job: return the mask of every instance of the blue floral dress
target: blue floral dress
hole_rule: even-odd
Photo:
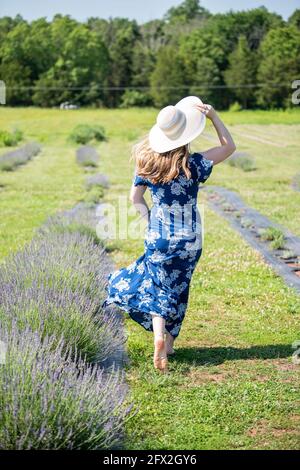
[[[189,168],[191,172],[191,179],[186,178],[182,170],[177,178],[167,183],[153,184],[148,180],[135,175],[134,180],[134,186],[143,185],[150,189],[153,204],[151,208],[144,245],[145,250],[143,255],[127,267],[122,268],[110,274],[106,288],[107,297],[103,303],[103,307],[112,303],[129,313],[130,317],[147,330],[152,332],[152,314],[161,315],[166,321],[165,325],[166,329],[174,338],[178,336],[187,307],[191,277],[202,252],[202,234],[200,214],[197,207],[197,196],[200,183],[204,183],[210,175],[213,167],[213,161],[205,159],[200,153],[194,153],[189,156]]]

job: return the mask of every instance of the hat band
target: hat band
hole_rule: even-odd
[[[178,138],[182,133],[186,125],[186,117],[184,113],[180,110],[177,109],[178,113],[176,117],[177,117],[177,122],[174,122],[174,124],[169,125],[168,128],[162,129],[162,130],[167,137],[174,140]]]

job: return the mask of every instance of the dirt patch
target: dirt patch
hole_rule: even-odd
[[[258,423],[252,428],[248,430],[246,434],[251,437],[255,437],[258,435],[263,435],[267,433],[268,431],[268,422],[265,420],[263,420]]]
[[[290,362],[290,358],[285,360],[271,359],[258,360],[258,359],[218,363],[213,364],[209,363],[205,364],[205,361],[201,361],[201,364],[197,361],[197,356],[193,352],[193,360],[191,360],[189,365],[187,359],[184,363],[185,368],[183,374],[185,378],[183,386],[195,387],[207,384],[222,384],[228,381],[246,380],[253,382],[262,383],[273,382],[294,384],[298,383],[300,370],[299,366]],[[170,361],[181,362],[179,357],[174,356]],[[295,414],[294,420],[298,419]],[[177,352],[180,354],[180,347]]]
[[[279,425],[275,427],[266,420],[262,420],[256,424],[253,428],[249,429],[246,434],[249,436],[254,438],[259,437],[268,436],[268,438],[280,438],[284,436],[300,436],[299,429],[297,429],[297,425],[299,421],[300,416],[297,416],[297,421],[293,415],[292,419],[290,418],[287,420],[291,423],[292,427],[282,427]],[[293,427],[295,423],[295,428]]]
[[[277,364],[275,363],[274,365],[278,371],[300,371],[299,366],[299,365],[291,363],[281,363]]]
[[[189,372],[186,376],[187,377],[189,381],[188,386],[191,387],[204,384],[211,383],[221,383],[227,380],[231,375],[228,373],[224,372],[220,372],[212,373],[207,371],[203,369],[196,369],[198,370],[193,370]]]

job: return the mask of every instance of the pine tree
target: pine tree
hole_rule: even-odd
[[[245,36],[240,36],[238,42],[236,49],[229,55],[229,66],[224,75],[226,84],[230,87],[232,87],[232,92],[235,97],[244,108],[246,108],[255,101],[255,87],[251,86],[256,84],[257,62],[257,58],[255,52],[250,50]]]
[[[177,49],[172,46],[165,46],[160,49],[158,53],[156,66],[151,75],[150,81],[151,85],[151,94],[154,100],[155,106],[162,107],[169,104],[174,104],[179,100],[184,97],[186,84],[183,65],[181,60],[177,53]]]

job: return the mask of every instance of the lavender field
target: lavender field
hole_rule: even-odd
[[[125,421],[130,413],[130,407],[127,401],[123,372],[116,368],[106,366],[112,356],[123,347],[124,337],[122,325],[111,310],[109,314],[101,309],[106,277],[112,269],[112,264],[96,234],[96,205],[82,202],[71,209],[59,212],[47,218],[41,226],[33,232],[31,240],[18,250],[9,254],[0,265],[0,335],[1,345],[5,345],[5,359],[0,366],[0,449],[109,449],[121,446]],[[108,181],[104,174],[87,180],[87,191]],[[23,152],[16,150],[11,153],[11,160],[15,163],[15,155]],[[10,154],[5,159],[10,163]]]
[[[28,142],[37,142],[41,147],[41,153],[12,171],[0,170],[0,340],[7,345],[6,363],[0,365],[0,448],[5,449],[242,449],[299,449],[299,364],[293,362],[294,344],[299,338],[300,296],[233,227],[209,205],[209,191],[200,191],[199,197],[205,209],[205,237],[203,257],[192,280],[189,307],[175,356],[170,360],[170,373],[165,377],[158,376],[152,368],[152,338],[126,317],[121,324],[118,316],[101,310],[106,276],[113,268],[127,265],[143,252],[143,239],[125,239],[102,242],[95,233],[95,207],[100,200],[117,208],[119,197],[127,198],[134,168],[129,159],[131,146],[148,129],[155,118],[156,110],[151,108],[110,110],[11,109],[7,107],[0,110],[0,129],[20,128],[24,140],[8,151],[23,147]],[[239,195],[247,205],[299,237],[299,214],[300,194],[297,182],[299,170],[299,111],[266,111],[225,112],[222,116],[235,138],[241,156],[215,169],[206,189],[218,186]],[[70,136],[78,124],[95,125],[105,126],[106,140],[81,143],[70,141]],[[193,145],[194,150],[206,149],[218,141],[210,126]],[[123,349],[125,337],[129,362],[125,370],[110,368],[114,355]],[[0,156],[7,152],[8,148],[0,147]]]

